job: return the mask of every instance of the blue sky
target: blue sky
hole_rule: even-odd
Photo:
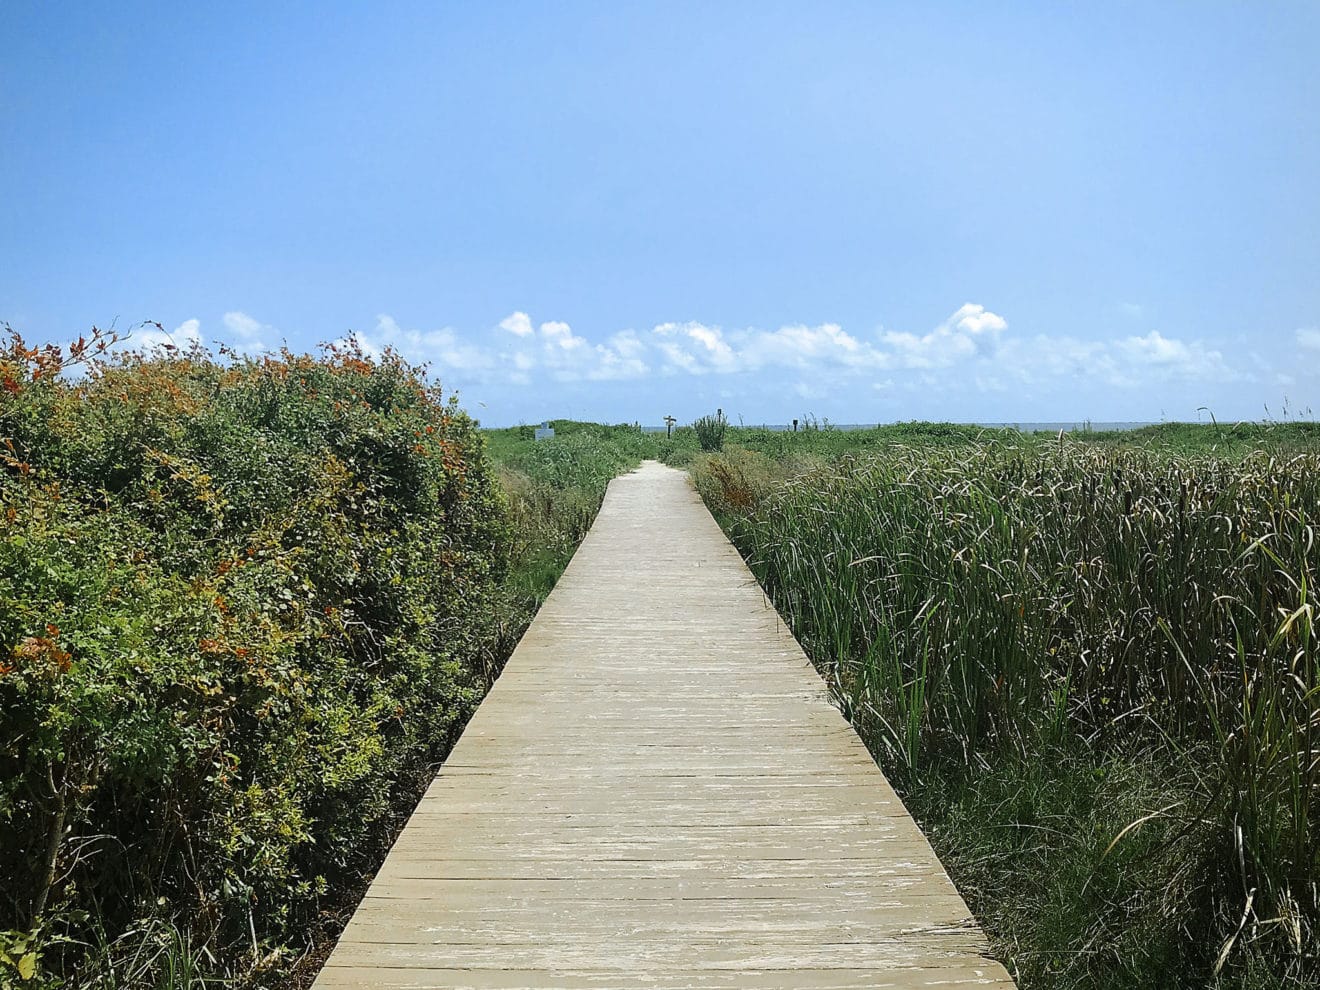
[[[178,339],[224,340],[253,352],[285,341],[297,350],[356,333],[368,348],[392,345],[430,368],[485,423],[501,425],[556,416],[656,423],[669,412],[686,421],[717,406],[752,423],[812,414],[845,423],[930,418],[970,421],[1198,419],[1258,418],[1312,407],[1320,372],[1320,4],[505,3],[59,4],[9,1],[0,6],[0,318],[33,340],[69,340],[91,326],[159,321]]]

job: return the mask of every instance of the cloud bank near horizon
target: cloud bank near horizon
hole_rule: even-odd
[[[475,334],[449,327],[427,330],[406,327],[389,314],[378,315],[373,328],[344,335],[372,355],[391,348],[410,361],[427,364],[446,386],[458,388],[466,398],[478,393],[505,410],[601,392],[617,396],[687,393],[702,400],[774,397],[854,403],[882,395],[905,410],[924,392],[942,396],[953,417],[967,396],[983,396],[982,409],[999,409],[1024,396],[1054,397],[1055,406],[1076,396],[1126,396],[1115,408],[1167,397],[1184,417],[1183,403],[1212,403],[1251,389],[1263,396],[1296,383],[1297,368],[1320,349],[1320,329],[1300,328],[1289,342],[1292,354],[1267,358],[1246,345],[1229,347],[1149,329],[1144,333],[1106,337],[1080,313],[1070,333],[1014,335],[1007,318],[979,303],[966,302],[925,332],[881,328],[869,333],[853,333],[836,323],[730,328],[695,321],[659,323],[645,330],[624,329],[602,337],[587,336],[560,320],[538,321],[520,309]],[[280,340],[280,331],[237,309],[222,316],[225,342],[241,353],[258,354]],[[204,340],[200,320],[190,318],[168,335],[152,331],[135,342],[139,347],[171,342],[183,346]],[[1055,408],[1051,418],[1080,410]]]
[[[913,379],[964,368],[975,370],[984,389],[1084,375],[1121,389],[1174,380],[1224,382],[1252,379],[1254,373],[1235,367],[1220,350],[1202,341],[1168,337],[1157,330],[1105,340],[1069,335],[1012,336],[1007,319],[980,304],[968,302],[926,333],[882,329],[871,335],[853,335],[837,323],[788,324],[769,331],[755,327],[728,329],[695,321],[660,323],[645,331],[626,329],[595,341],[578,333],[568,323],[554,320],[536,323],[528,313],[515,310],[484,335],[469,337],[452,328],[429,331],[404,329],[391,315],[379,315],[374,329],[350,334],[368,352],[379,353],[389,346],[409,358],[431,363],[439,372],[459,372],[469,383],[529,385],[544,381],[559,383],[634,381],[657,378],[768,375],[795,377],[804,388],[848,380],[882,383],[897,374]],[[1320,348],[1320,332],[1314,338],[1298,333],[1299,345]]]

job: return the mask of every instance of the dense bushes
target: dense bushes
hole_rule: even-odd
[[[508,563],[510,532],[479,433],[467,416],[395,356],[372,361],[352,351],[219,361],[200,351],[107,360],[76,378],[59,374],[60,353],[28,349],[15,338],[0,357],[0,872],[0,979],[14,979],[34,966],[62,985],[129,951],[145,917],[251,972],[288,968],[278,949],[315,912],[320,894],[366,864],[387,838],[390,800],[444,745],[482,693],[508,643],[496,597]]]

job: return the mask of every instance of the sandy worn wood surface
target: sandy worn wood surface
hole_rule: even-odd
[[[823,684],[681,472],[650,462],[613,483],[595,525],[409,822],[315,984],[315,988],[710,988],[1013,987],[930,848],[853,731],[828,702]]]

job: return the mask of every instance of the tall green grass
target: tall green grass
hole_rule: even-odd
[[[728,422],[721,409],[714,415],[705,415],[694,421],[691,427],[697,438],[701,450],[708,452],[720,451],[723,447],[724,439],[728,429]]]
[[[890,444],[868,455],[786,469],[762,455],[744,452],[696,463],[698,484],[832,685],[842,705],[926,825],[1025,987],[1270,986],[1315,980],[1320,862],[1320,696],[1314,631],[1320,459],[1315,453],[1180,453],[1191,445],[1028,441],[1002,434],[954,446]]]

